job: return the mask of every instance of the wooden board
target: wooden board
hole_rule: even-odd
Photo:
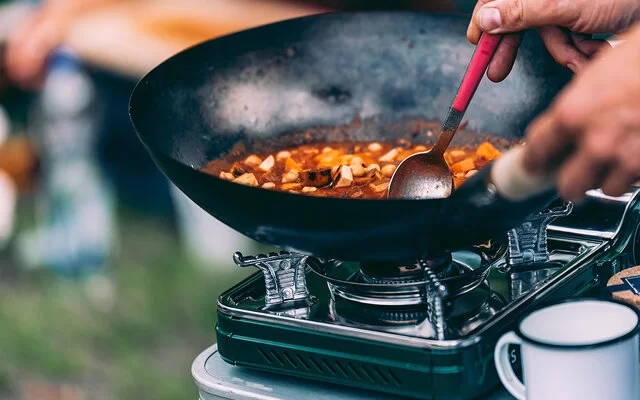
[[[172,55],[199,42],[215,37],[256,26],[296,17],[324,12],[325,9],[261,0],[182,0],[178,2],[165,0],[148,0],[141,2],[128,2],[87,14],[75,21],[68,34],[67,44],[74,49],[87,61],[132,77],[138,78]]]

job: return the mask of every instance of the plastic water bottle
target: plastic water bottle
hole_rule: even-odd
[[[32,130],[37,137],[41,155],[41,183],[36,212],[36,229],[22,239],[20,246],[24,262],[29,266],[49,268],[63,275],[81,277],[90,275],[102,269],[108,261],[112,250],[114,227],[114,204],[112,190],[100,170],[95,151],[97,128],[99,117],[95,90],[90,79],[73,53],[63,48],[51,57],[43,89],[32,115],[33,119]]]

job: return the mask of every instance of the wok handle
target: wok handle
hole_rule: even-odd
[[[452,108],[461,113],[465,112],[489,64],[502,38],[502,35],[495,35],[483,34],[469,64],[455,98],[453,104]]]
[[[547,191],[553,188],[555,184],[554,174],[534,175],[525,170],[523,160],[523,153],[524,149],[520,146],[503,153],[503,156],[496,161],[491,171],[491,181],[498,193],[504,198],[510,201],[519,202]]]

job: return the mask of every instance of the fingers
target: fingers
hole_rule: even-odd
[[[574,33],[573,31],[571,34],[571,38],[578,50],[590,58],[596,55],[600,51],[605,48],[610,47],[609,43],[604,40],[598,40],[592,39],[592,35],[588,34]]]
[[[624,144],[620,149],[617,159],[617,161],[607,177],[603,181],[601,187],[604,193],[611,196],[620,196],[627,192],[630,186],[640,178],[640,146],[640,133],[634,130],[634,133],[630,134]]]
[[[515,0],[492,0],[479,2],[472,17],[473,33],[478,29],[484,32],[496,34],[521,31],[531,27],[550,26],[564,26],[569,27],[574,21],[578,19],[582,1]]]
[[[560,64],[569,68],[572,72],[577,73],[588,61],[588,57],[579,50],[573,42],[569,34],[558,27],[543,27],[538,29],[540,35],[554,60]]]
[[[630,186],[640,175],[632,174],[621,164],[620,164],[610,170],[608,176],[604,179],[602,185],[600,185],[603,192],[608,195],[616,197],[621,196],[627,192]]]
[[[478,44],[482,31],[473,18],[468,26],[467,33],[467,39],[473,44]],[[475,15],[480,8],[485,4],[490,2],[493,0],[479,0],[476,4],[472,15]]]
[[[551,111],[542,115],[529,126],[526,139],[527,143],[525,147],[523,160],[525,169],[533,174],[541,174],[552,170],[564,160],[568,153],[572,150],[574,139],[573,135],[566,131],[561,132],[555,115]]]
[[[557,189],[562,198],[578,203],[583,200],[588,190],[601,188],[604,193],[611,196],[619,196],[625,193],[631,184],[640,178],[640,133],[637,126],[621,125],[615,129],[600,125],[592,125],[581,135],[569,134],[559,128],[562,125],[557,122],[552,114],[547,113],[532,124],[527,140],[524,155],[525,167],[533,173],[552,172],[557,168]]]
[[[522,33],[506,34],[501,41],[489,65],[487,72],[487,77],[494,82],[499,82],[505,79],[511,71],[515,61],[520,43],[523,35]]]
[[[599,187],[615,165],[620,142],[626,133],[622,130],[610,130],[605,127],[593,128],[583,136],[574,153],[558,172],[557,185],[560,195],[569,201],[579,202],[584,199],[586,191]]]

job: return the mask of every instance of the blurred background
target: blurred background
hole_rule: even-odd
[[[128,117],[128,98],[136,82],[148,71],[173,54],[200,41],[258,25],[290,18],[338,9],[411,8],[451,11],[470,11],[474,0],[336,0],[300,1],[250,0],[69,0],[0,1],[0,399],[196,399],[197,393],[189,369],[194,358],[214,342],[216,296],[251,272],[234,268],[231,255],[237,250],[253,254],[263,247],[230,230],[202,211],[171,186],[148,157],[134,133]]]

